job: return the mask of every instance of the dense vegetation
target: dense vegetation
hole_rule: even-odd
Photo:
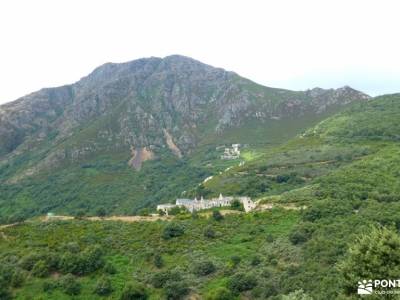
[[[177,299],[189,294],[197,294],[210,299],[223,299],[221,295],[226,294],[232,299],[244,292],[262,298],[267,293],[277,294],[279,290],[270,291],[270,286],[285,278],[298,257],[298,247],[290,244],[287,236],[299,217],[298,213],[275,210],[268,212],[251,214],[227,215],[220,219],[200,215],[193,219],[190,215],[182,215],[174,222],[157,221],[157,222],[128,223],[105,221],[66,221],[42,222],[38,221],[5,229],[0,246],[3,290],[7,285],[7,292],[12,293],[18,300],[40,295],[49,299],[66,299],[73,294],[79,299],[89,299],[107,295],[114,299],[140,299],[126,296],[130,293],[142,294],[152,299],[168,298]],[[280,254],[285,248],[285,256]]]
[[[129,224],[106,221],[95,222],[82,220],[44,223],[37,221],[3,229],[0,237],[2,296],[13,295],[20,299],[41,295],[44,299],[67,298],[72,294],[81,299],[97,298],[106,295],[114,299],[176,299],[188,295],[199,295],[205,299],[238,299],[242,296],[255,299],[356,299],[357,282],[364,279],[385,278],[399,279],[400,225],[400,145],[399,136],[400,94],[376,98],[364,104],[358,104],[308,130],[303,134],[282,145],[247,150],[243,155],[248,157],[243,167],[237,165],[197,187],[188,185],[188,194],[216,195],[220,193],[249,195],[260,200],[260,204],[272,204],[279,207],[266,212],[240,213],[224,216],[214,211],[209,218],[198,214],[178,213],[173,222],[160,221]],[[203,159],[194,156],[192,164]],[[288,209],[304,206],[301,210]],[[62,259],[71,256],[75,259]]]
[[[60,214],[69,214],[73,215],[83,212],[88,215],[94,215],[101,208],[105,210],[107,214],[138,214],[141,209],[149,207],[154,209],[156,204],[173,201],[178,197],[208,196],[210,193],[202,189],[195,190],[194,187],[211,175],[216,175],[232,166],[237,166],[241,160],[227,161],[221,161],[220,156],[223,151],[223,145],[237,142],[248,143],[243,150],[245,160],[251,160],[257,155],[265,153],[266,147],[281,143],[294,136],[303,129],[319,120],[323,115],[318,116],[309,116],[293,120],[284,120],[265,123],[249,123],[236,130],[229,130],[222,136],[210,135],[198,149],[182,159],[178,159],[168,151],[164,150],[158,153],[156,159],[145,163],[140,171],[135,171],[127,163],[130,152],[119,152],[97,154],[81,162],[65,164],[49,172],[43,172],[37,176],[29,177],[15,183],[9,184],[8,180],[26,168],[26,164],[41,158],[34,155],[25,155],[12,163],[0,164],[0,219],[0,223],[10,223],[30,217],[45,214],[50,211]],[[227,184],[225,190],[221,189],[225,194],[235,194],[236,190],[231,189]],[[252,191],[247,195],[254,196],[258,195],[257,191]],[[248,193],[245,189],[242,194]],[[285,133],[282,137],[281,132]]]

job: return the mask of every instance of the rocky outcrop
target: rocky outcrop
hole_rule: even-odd
[[[100,66],[90,74],[74,84],[56,88],[44,89],[21,98],[13,102],[0,106],[0,161],[9,160],[29,152],[35,154],[36,160],[29,162],[29,174],[55,166],[61,161],[78,162],[98,151],[125,151],[129,153],[132,145],[137,152],[134,157],[138,157],[133,164],[138,170],[152,145],[151,153],[155,155],[159,149],[166,148],[171,150],[177,157],[181,157],[195,148],[201,136],[206,136],[208,130],[213,134],[217,133],[222,134],[227,128],[238,127],[253,118],[261,122],[271,119],[278,120],[287,117],[295,117],[307,113],[320,113],[332,107],[344,105],[354,101],[364,101],[370,97],[349,87],[333,90],[314,89],[304,92],[298,92],[264,87],[225,70],[207,65],[187,57],[174,55],[163,58],[152,57],[119,64],[109,63]]]
[[[142,166],[142,163],[148,160],[152,160],[154,157],[154,153],[148,148],[147,147],[135,149],[136,148],[132,147],[131,152],[132,156],[128,163],[131,166],[136,170],[140,170]]]

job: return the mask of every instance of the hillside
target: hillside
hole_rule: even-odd
[[[173,222],[164,221],[129,224],[109,221],[94,222],[81,220],[44,223],[34,220],[24,224],[2,230],[1,257],[5,282],[10,285],[9,291],[19,298],[40,295],[45,299],[66,298],[74,292],[78,299],[99,299],[99,286],[108,286],[111,299],[120,299],[124,291],[133,291],[138,295],[148,295],[150,299],[178,299],[187,295],[195,299],[294,299],[309,297],[313,299],[354,299],[359,278],[399,278],[398,260],[400,217],[399,197],[400,155],[399,131],[400,93],[375,98],[365,103],[356,103],[310,128],[284,144],[252,149],[245,166],[236,166],[197,188],[205,195],[231,191],[236,194],[254,193],[253,197],[258,197],[261,205],[268,203],[277,206],[306,206],[304,210],[285,210],[277,208],[268,211],[209,218],[203,215],[178,215]],[[102,263],[94,266],[90,264],[91,253],[95,253],[95,243],[105,252],[96,254]],[[12,287],[12,276],[21,276],[21,287]],[[79,258],[70,264],[66,263],[74,252]],[[354,252],[360,265],[348,265],[354,257]],[[383,225],[390,229],[372,229]]]
[[[215,147],[231,143],[245,144],[251,149],[262,149],[285,142],[302,131],[353,102],[365,102],[370,97],[349,87],[326,90],[317,88],[303,92],[298,92],[271,88],[262,86],[231,72],[209,66],[190,58],[176,55],[163,58],[147,58],[119,64],[109,63],[99,67],[76,83],[62,87],[43,89],[0,107],[0,219],[7,222],[52,211],[63,213],[76,213],[80,211],[91,214],[101,207],[109,213],[129,214],[164,201],[170,201],[202,182],[208,176],[217,174],[237,162],[221,162]]]
[[[362,233],[369,232],[372,226],[386,226],[394,229],[397,234],[400,227],[399,201],[400,157],[399,123],[398,118],[400,111],[400,94],[395,94],[375,98],[365,103],[353,105],[344,111],[321,122],[298,137],[281,146],[272,149],[242,167],[237,167],[222,175],[214,178],[202,188],[206,193],[213,194],[230,190],[241,195],[253,192],[255,196],[260,198],[260,205],[307,206],[290,236],[291,243],[301,248],[301,263],[290,277],[291,284],[310,292],[316,299],[334,299],[341,295],[354,293],[357,278],[377,276],[377,265],[366,267],[368,271],[363,273],[361,264],[350,270],[358,275],[350,284],[349,290],[343,290],[344,282],[343,275],[338,268],[349,247]],[[381,276],[400,276],[396,270],[393,274],[385,273]]]

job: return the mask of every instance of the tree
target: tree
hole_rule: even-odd
[[[65,293],[69,295],[77,295],[79,294],[81,290],[81,286],[80,284],[75,278],[72,274],[66,274],[61,280],[60,285]]]
[[[343,286],[347,294],[355,294],[359,280],[380,279],[387,279],[400,278],[400,270],[399,266],[400,258],[400,237],[395,231],[384,227],[371,227],[368,233],[360,236],[350,248],[347,255],[338,267],[343,277]]]
[[[251,274],[240,273],[236,273],[238,274],[233,275],[230,280],[229,282],[229,286],[232,291],[236,293],[238,293],[249,290],[253,289],[257,284],[257,280],[255,276]]]
[[[274,241],[274,237],[270,234],[267,234],[266,239],[266,240],[268,243],[272,243]]]
[[[236,267],[241,261],[241,257],[236,255],[232,255],[230,259],[233,267]]]
[[[123,300],[145,300],[149,297],[145,288],[142,284],[133,283],[129,283],[127,284],[126,284],[122,292],[120,299]]]
[[[158,269],[159,267],[159,269],[163,267],[164,263],[164,262],[161,255],[158,253],[157,252],[154,256],[154,264]]]
[[[204,232],[204,236],[211,239],[211,238],[215,238],[216,234],[212,227],[210,226],[209,226],[205,228]]]
[[[201,276],[205,276],[215,272],[216,268],[212,261],[205,260],[204,261],[200,261],[196,263],[195,264],[193,270],[196,275]]]
[[[93,272],[104,266],[103,252],[101,247],[97,245],[86,248],[81,254],[81,258],[82,264],[84,268],[84,274],[92,273]]]
[[[170,223],[165,227],[163,232],[162,237],[167,240],[176,237],[178,237],[184,234],[184,229],[183,227],[179,225],[174,223]]]
[[[94,293],[95,293],[100,296],[105,296],[110,294],[113,290],[110,279],[108,277],[104,276],[102,276],[97,282],[95,286]]]
[[[189,293],[189,288],[186,282],[181,280],[182,281],[169,281],[165,284],[164,289],[166,294],[166,298],[169,300],[176,300],[181,299],[186,295]]]
[[[40,260],[33,266],[32,271],[32,275],[36,277],[43,278],[49,275],[49,271],[48,267],[45,261],[41,260]]]
[[[107,213],[105,209],[106,208],[101,207],[97,209],[96,214],[98,217],[105,217]]]
[[[168,211],[169,215],[178,215],[188,213],[187,209],[184,207],[178,206],[174,206],[176,207],[173,207]]]
[[[29,254],[23,257],[22,258],[19,263],[20,266],[24,269],[28,271],[31,271],[33,267],[39,259],[39,257],[37,254],[33,253],[34,254]]]
[[[150,209],[148,208],[143,208],[141,209],[140,209],[138,213],[140,217],[141,216],[149,216],[150,214]]]
[[[160,288],[165,286],[167,282],[172,281],[180,281],[182,280],[182,276],[180,272],[175,270],[169,270],[167,271],[155,273],[151,279],[151,284],[156,288]]]
[[[57,282],[53,281],[54,280],[50,280],[48,281],[44,281],[42,285],[42,288],[43,292],[50,292],[57,288],[58,286]]]
[[[25,280],[26,276],[24,272],[20,268],[16,268],[13,273],[11,279],[11,286],[16,288],[21,287]]]
[[[260,264],[261,262],[261,258],[258,256],[256,255],[252,257],[251,260],[250,264],[253,266],[256,266]]]
[[[4,286],[1,286],[0,284],[0,299],[3,300],[7,300],[12,299],[11,296],[11,294],[8,288]]]
[[[217,210],[213,210],[212,215],[212,216],[215,221],[220,221],[224,219],[222,218],[224,218],[220,212],[220,211]]]
[[[302,290],[300,289],[301,290],[297,290],[287,295],[282,295],[282,300],[313,300],[313,298],[308,295]]]
[[[243,205],[238,199],[234,199],[231,203],[231,209],[235,210],[244,211],[244,209]]]
[[[85,217],[86,213],[84,210],[81,209],[79,210],[75,213],[75,219],[81,220]]]

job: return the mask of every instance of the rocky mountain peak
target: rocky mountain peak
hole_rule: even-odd
[[[332,107],[337,107],[355,101],[366,100],[368,96],[349,87],[328,90],[317,88],[303,92],[297,92],[266,87],[255,83],[234,73],[210,66],[188,57],[177,55],[172,55],[164,58],[150,57],[123,63],[107,63],[97,68],[91,73],[74,84],[56,88],[46,89],[28,95],[6,105],[0,106],[0,159],[8,159],[32,151],[43,151],[43,158],[38,165],[48,166],[63,160],[78,161],[96,152],[125,151],[130,154],[133,149],[144,149],[154,157],[161,149],[168,149],[179,158],[191,151],[205,137],[216,134],[222,135],[226,129],[243,127],[250,121],[256,121],[261,127],[266,121],[297,117],[307,114],[318,114]]]

